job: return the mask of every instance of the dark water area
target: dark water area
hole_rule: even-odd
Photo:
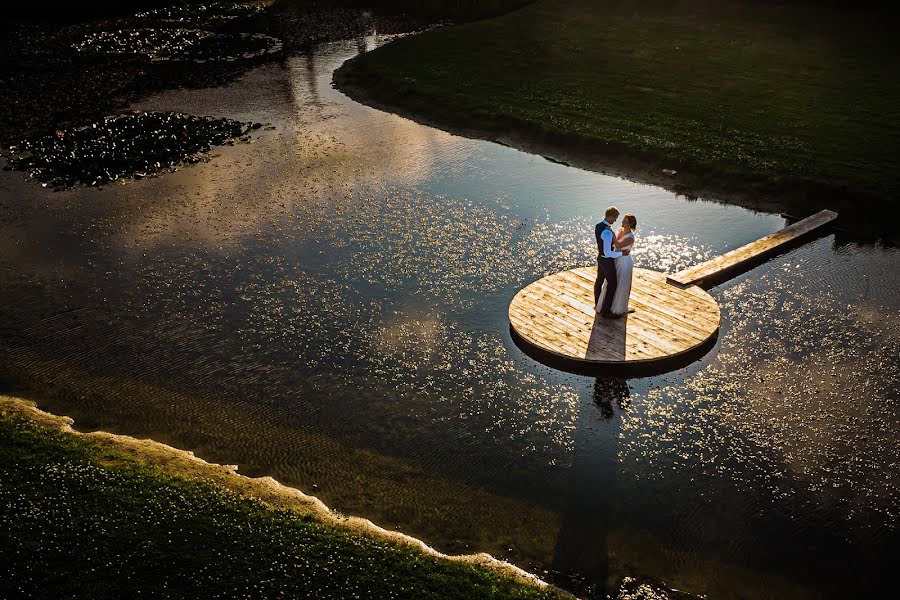
[[[79,429],[103,429],[163,441],[252,475],[269,475],[321,497],[331,508],[418,536],[445,552],[488,551],[574,590],[591,593],[627,575],[647,575],[686,592],[717,598],[846,598],[883,589],[897,560],[900,469],[900,251],[828,234],[711,290],[723,312],[718,345],[689,367],[657,377],[623,380],[576,376],[546,368],[523,355],[510,340],[506,308],[517,289],[546,274],[592,263],[592,225],[608,203],[638,215],[637,266],[673,272],[784,227],[783,218],[706,200],[686,200],[659,188],[571,168],[495,144],[462,138],[357,104],[331,87],[331,74],[344,60],[385,40],[372,35],[259,66],[225,87],[161,92],[131,107],[273,124],[247,144],[215,148],[211,160],[138,182],[51,192],[12,172],[0,172],[0,378],[2,389],[74,418]]]

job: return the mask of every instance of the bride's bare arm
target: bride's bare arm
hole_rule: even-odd
[[[613,245],[615,249],[620,250],[628,247],[633,244],[633,237],[624,237],[627,235],[622,228],[619,228],[614,236]]]

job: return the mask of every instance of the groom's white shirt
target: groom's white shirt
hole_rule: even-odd
[[[606,258],[614,258],[622,256],[622,252],[618,251],[612,249],[614,235],[611,229],[611,225],[605,219],[600,223],[606,226],[600,235],[602,244],[602,256]]]

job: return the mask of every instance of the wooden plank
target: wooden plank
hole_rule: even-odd
[[[671,332],[680,334],[699,341],[704,341],[709,334],[709,327],[702,329],[692,325],[689,326],[685,321],[682,321],[657,307],[651,304],[646,304],[638,300],[633,299],[635,306],[636,316],[642,312],[650,313],[653,317],[654,321],[667,327]]]
[[[558,341],[567,345],[577,342],[582,345],[586,345],[589,338],[589,332],[585,332],[585,328],[577,324],[573,323],[554,317],[552,309],[544,311],[538,311],[538,313],[530,318],[523,316],[522,319],[527,326],[532,326],[539,327],[545,331],[545,335],[550,342]],[[517,307],[513,310],[522,310]]]
[[[692,325],[696,336],[708,337],[710,316],[718,313],[717,307],[708,311],[711,315],[695,314],[709,308],[704,305],[693,301],[689,304],[684,304],[685,298],[681,291],[672,288],[665,283],[665,276],[660,273],[659,277],[643,278],[643,284],[639,283],[638,275],[642,271],[636,270],[634,279],[630,303],[640,304],[642,310],[655,310],[668,316],[672,325],[676,327]],[[586,279],[580,269],[558,274],[566,281],[570,282],[590,292],[592,300],[593,288],[592,280]],[[672,302],[684,309],[678,310],[671,307]],[[702,290],[698,290],[702,294],[706,294]],[[637,309],[637,305],[631,307]]]
[[[600,325],[594,327],[594,314],[591,306],[590,316],[585,312],[578,321],[586,328],[579,335],[575,334],[584,344],[587,351],[595,350],[600,347],[604,348],[618,356],[620,348],[625,349],[628,345],[623,321],[602,320]],[[535,323],[539,323],[544,330],[544,340],[548,345],[559,346],[558,336],[567,335],[562,319],[551,317],[549,323],[545,314],[543,318],[535,317]],[[656,344],[648,343],[656,352],[645,352],[639,349],[631,353],[646,355],[646,359],[667,351],[665,346],[658,348]],[[511,313],[520,318],[516,308],[511,307]],[[564,315],[570,318],[574,315]],[[587,322],[590,317],[590,323]]]
[[[539,340],[539,347],[543,348],[564,356],[579,356],[583,353],[582,347],[562,342],[558,336],[557,332],[544,328],[540,323],[530,322],[523,326],[515,328],[520,335],[530,340]]]
[[[658,349],[661,355],[677,353],[684,344],[684,340],[670,335],[667,340],[656,333],[669,333],[664,327],[660,327],[652,321],[643,321],[639,319],[628,319],[634,322],[629,322],[629,334],[642,341],[653,346]],[[691,346],[696,342],[690,341]]]
[[[551,287],[539,281],[532,284],[535,288],[543,291],[555,297],[561,302],[583,313],[589,313],[594,311],[594,307],[591,301],[593,297],[587,298],[588,302],[584,302],[576,290],[569,290],[562,288],[563,291],[557,291],[561,289],[557,287]]]
[[[826,209],[819,212],[767,236],[704,262],[685,269],[668,277],[669,281],[682,286],[698,285],[708,280],[715,280],[750,263],[778,250],[836,219],[838,214]]]
[[[583,335],[584,326],[581,323],[562,318],[558,312],[552,307],[540,308],[542,307],[535,307],[530,310],[528,305],[514,308],[520,313],[525,313],[522,317],[527,320],[559,327],[560,334],[564,337],[578,337]]]
[[[684,306],[694,310],[701,309],[713,314],[719,312],[715,306],[711,308],[707,300],[708,296],[703,290],[690,288],[687,290],[692,300],[696,299],[698,302],[685,303],[684,291],[667,285],[665,274],[652,272],[636,268],[632,286],[632,295],[646,295],[654,297],[655,302],[664,304],[673,303],[678,306]],[[567,272],[569,280],[575,279],[581,281],[583,286],[590,282],[591,295],[593,288],[593,274],[594,270],[589,268],[591,273],[586,274],[580,269]],[[706,320],[706,315],[701,319]],[[648,276],[651,272],[653,276]]]
[[[645,308],[651,308],[658,313],[680,323],[685,327],[689,327],[699,331],[706,331],[711,320],[718,320],[718,311],[710,311],[700,307],[680,307],[676,304],[660,301],[658,297],[645,293],[638,293],[632,295],[631,302],[635,303],[635,310],[639,305]]]
[[[623,344],[616,346],[612,346],[608,345],[607,340],[600,338],[592,338],[592,342],[586,349],[581,358],[591,361],[601,360],[607,362],[619,362],[625,360],[627,355],[627,347]]]
[[[590,323],[586,321],[586,315],[572,314],[567,311],[565,305],[537,295],[541,292],[539,291],[529,293],[526,300],[528,306],[533,306],[535,311],[541,315],[544,320],[551,319],[558,321],[562,321],[567,330],[572,328],[581,329],[589,328]]]
[[[534,283],[531,287],[529,297],[533,299],[542,307],[551,307],[557,313],[564,315],[573,321],[587,327],[593,321],[592,312],[587,306],[571,297],[566,295],[555,295],[545,287]]]
[[[559,273],[560,278],[569,283],[573,286],[573,288],[579,289],[584,293],[588,294],[590,299],[593,300],[593,280],[588,280],[578,275],[571,271]]]
[[[518,318],[527,326],[531,326],[540,327],[549,333],[546,334],[550,339],[557,338],[562,342],[569,344],[579,343],[586,344],[590,334],[585,333],[585,328],[579,325],[559,319],[551,318],[551,311],[542,311],[532,316],[519,313],[512,313]]]
[[[582,355],[583,351],[580,347],[577,347],[557,341],[551,341],[551,339],[544,335],[545,332],[538,327],[534,326],[520,331],[520,334],[536,336],[536,339],[542,340],[540,347],[560,355],[569,357]]]
[[[623,320],[619,321],[615,320],[601,319],[593,330],[590,347],[601,344],[610,349],[617,355],[619,360],[624,360],[629,354],[633,356],[638,355],[644,359],[653,358],[658,352],[657,348],[636,347],[634,338],[630,334],[627,321]]]

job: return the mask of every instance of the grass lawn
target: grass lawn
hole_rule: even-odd
[[[502,134],[509,131],[530,133],[564,150],[580,146],[582,154],[640,160],[653,173],[666,166],[681,170],[671,187],[756,190],[792,198],[803,196],[809,208],[828,204],[840,209],[861,201],[896,212],[900,190],[900,80],[894,65],[900,53],[900,42],[889,14],[847,3],[845,9],[800,2],[742,3],[736,0],[675,0],[671,2],[625,2],[614,0],[539,0],[525,8],[494,19],[437,30],[397,41],[348,63],[338,77],[373,101],[411,112],[441,124]]]
[[[0,597],[42,597],[129,598],[139,596],[209,598],[515,598],[528,599],[563,597],[550,589],[541,590],[486,568],[430,556],[412,547],[323,522],[312,515],[247,498],[209,482],[171,474],[159,467],[81,436],[31,422],[11,413],[0,415]]]

